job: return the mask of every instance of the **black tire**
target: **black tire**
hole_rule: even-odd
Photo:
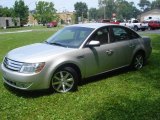
[[[140,29],[143,31],[145,31],[145,28]]]
[[[135,70],[139,70],[140,69],[144,66],[145,60],[144,59],[144,55],[141,53],[137,53],[134,57],[132,61],[131,67]]]
[[[138,27],[136,26],[134,26],[134,30],[137,31],[138,31]]]
[[[152,29],[149,25],[148,30],[152,30]]]
[[[51,82],[51,89],[55,91],[60,93],[64,93],[72,91],[76,91],[78,86],[78,75],[77,73],[73,68],[69,67],[63,67],[65,68],[58,69],[53,75]]]

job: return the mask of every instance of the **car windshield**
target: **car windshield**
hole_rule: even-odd
[[[93,28],[79,27],[65,27],[65,28],[57,32],[52,36],[48,39],[45,41],[49,44],[50,44],[66,47],[76,48],[80,47],[80,46],[89,35],[94,29]]]

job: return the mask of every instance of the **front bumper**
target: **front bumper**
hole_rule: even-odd
[[[13,71],[10,70],[6,68],[5,67],[2,63],[1,65],[1,69],[3,77],[3,81],[8,85],[15,88],[23,90],[34,90],[45,89],[49,88],[48,80],[46,78],[45,71],[42,70],[40,73],[36,74],[26,74]]]

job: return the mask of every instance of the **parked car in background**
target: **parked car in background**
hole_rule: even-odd
[[[33,26],[33,24],[28,23],[26,24],[22,25],[25,27]]]
[[[101,23],[109,23],[111,21],[108,19],[105,19],[101,20]]]
[[[129,66],[137,70],[141,69],[146,61],[149,57],[151,53],[152,49],[151,45],[151,41],[149,37],[142,37],[132,30],[126,27],[113,24],[99,23],[90,23],[86,24],[80,24],[67,26],[62,29],[56,33],[44,42],[42,43],[38,43],[18,48],[15,49],[6,54],[3,61],[1,66],[3,74],[3,81],[8,85],[18,89],[27,90],[47,89],[50,88],[58,92],[62,93],[76,90],[78,85],[79,81],[84,80],[89,77],[102,73],[124,67]]]
[[[47,23],[47,28],[56,27],[57,27],[57,22],[54,21],[52,22]]]
[[[148,23],[139,22],[139,21],[135,19],[130,19],[132,20],[128,20],[127,22],[120,23],[120,25],[128,27],[135,30],[136,31],[140,30],[145,31],[147,28],[148,30]]]
[[[150,20],[152,21],[147,21],[148,23],[149,30],[158,29],[160,28],[160,21],[156,20]]]
[[[102,23],[107,23],[116,24],[120,24],[120,21],[114,20],[115,21],[107,19],[103,19],[101,22]]]

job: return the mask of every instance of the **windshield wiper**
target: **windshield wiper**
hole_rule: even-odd
[[[60,43],[54,42],[55,43],[49,43],[49,44],[58,46],[67,47],[65,45]]]
[[[52,43],[47,41],[43,41],[48,44],[53,45],[59,46],[66,47],[66,45],[60,43],[54,42]]]
[[[47,41],[44,41],[44,43],[51,44]]]

